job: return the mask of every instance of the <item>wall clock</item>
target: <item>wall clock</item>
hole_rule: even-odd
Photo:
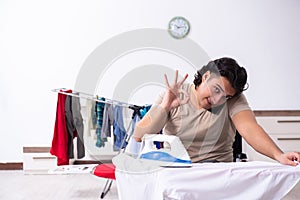
[[[171,19],[168,25],[168,31],[173,38],[179,39],[183,38],[187,36],[190,30],[190,22],[189,24],[188,20],[183,17],[175,17]]]

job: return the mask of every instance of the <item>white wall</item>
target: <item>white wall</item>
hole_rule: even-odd
[[[281,1],[277,0],[267,1],[255,0],[241,1],[237,0],[219,1],[215,0],[207,1],[191,0],[187,1],[173,0],[132,0],[120,1],[104,0],[100,1],[60,0],[45,1],[39,0],[1,0],[0,5],[0,120],[1,125],[0,156],[0,162],[22,161],[22,145],[27,144],[51,144],[55,117],[56,101],[56,94],[51,92],[51,89],[60,87],[73,88],[79,71],[84,61],[93,50],[110,38],[124,32],[144,28],[156,28],[165,29],[169,20],[175,16],[185,16],[190,22],[192,27],[189,37],[200,45],[212,59],[223,56],[232,56],[248,69],[250,89],[245,93],[253,109],[275,110],[289,109],[300,110],[300,79],[297,77],[299,73],[300,41],[299,37],[300,33],[300,2],[296,0]]]

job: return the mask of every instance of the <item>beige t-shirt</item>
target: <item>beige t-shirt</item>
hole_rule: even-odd
[[[212,108],[211,110],[201,109],[197,109],[191,102],[191,101],[172,110],[168,114],[160,105],[163,96],[160,96],[156,102],[148,112],[147,114],[150,120],[150,123],[142,123],[137,125],[135,129],[134,135],[139,137],[147,133],[156,133],[163,128],[163,133],[169,135],[175,135],[179,137],[187,150],[192,162],[215,160],[222,162],[231,162],[233,159],[233,151],[232,146],[235,136],[235,128],[231,118],[237,113],[244,110],[251,110],[244,95],[242,94],[229,100],[222,106],[218,108]],[[189,95],[190,93],[191,84],[184,84],[183,88]]]

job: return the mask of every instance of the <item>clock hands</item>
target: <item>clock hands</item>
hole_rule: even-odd
[[[179,26],[175,25],[177,29],[183,28],[183,26]]]
[[[188,34],[190,27],[189,23],[185,18],[181,17],[174,17],[169,23],[169,32],[174,38],[179,39],[184,37]]]
[[[175,29],[187,28],[184,26],[179,26],[175,24],[173,25],[177,28]]]

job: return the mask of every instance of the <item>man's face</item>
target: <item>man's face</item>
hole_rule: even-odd
[[[202,82],[196,90],[197,92],[197,97],[199,105],[203,108],[208,109],[218,106],[225,103],[227,100],[234,96],[236,92],[234,88],[231,85],[227,78],[223,77],[224,76],[219,76],[212,74],[209,73],[208,75],[203,75]]]

